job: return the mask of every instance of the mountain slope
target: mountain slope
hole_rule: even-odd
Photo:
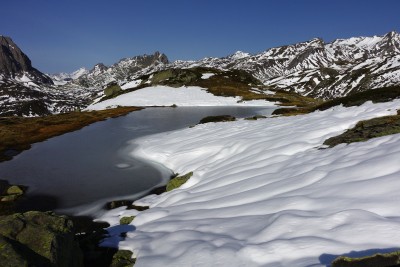
[[[168,66],[174,68],[209,67],[221,69],[234,69],[245,70],[271,88],[297,92],[303,95],[328,99],[346,95],[354,92],[400,84],[400,35],[396,32],[390,32],[383,36],[360,37],[336,40],[330,43],[326,43],[321,39],[317,38],[309,41],[270,49],[255,55],[239,52],[224,58],[207,58],[197,61],[177,61]]]
[[[97,87],[101,88],[112,82],[124,83],[130,79],[130,77],[140,75],[142,71],[147,72],[147,70],[154,71],[165,65],[169,63],[168,59],[166,55],[156,51],[153,55],[147,55],[137,56],[130,58],[126,58],[122,59],[118,62],[108,67],[101,63],[95,65],[91,70],[77,78],[72,81],[72,83],[78,85],[86,87]]]
[[[86,74],[90,73],[89,72],[86,68],[83,67],[71,73],[61,73],[50,75],[49,75],[53,81],[56,85],[64,85],[70,81],[75,80]]]
[[[67,90],[55,87],[51,78],[33,67],[31,61],[12,40],[10,37],[0,36],[0,116],[35,116],[70,111],[87,105],[90,100],[90,94],[83,92],[77,88]],[[83,97],[76,97],[79,95]]]
[[[304,96],[326,99],[331,99],[366,90],[387,87],[400,84],[400,35],[396,32],[390,32],[382,36],[364,37],[355,37],[347,39],[339,39],[326,44],[322,39],[317,38],[304,42],[269,49],[261,53],[253,55],[239,51],[229,56],[221,58],[206,58],[196,61],[177,61],[170,63],[164,54],[156,52],[152,55],[145,55],[126,58],[110,66],[100,63],[96,65],[89,71],[83,68],[71,74],[52,75],[53,81],[46,75],[33,68],[30,60],[9,37],[0,36],[0,103],[2,107],[0,115],[20,115],[29,116],[63,112],[85,107],[94,99],[102,95],[104,88],[111,83],[122,85],[128,90],[132,84],[143,86],[150,86],[138,80],[142,77],[149,76],[170,69],[191,69],[199,67],[228,71],[235,70],[245,71],[262,82],[264,90],[268,89],[283,90],[297,93]]]
[[[18,81],[25,82],[29,80],[33,80],[41,84],[53,84],[52,80],[47,76],[36,69],[32,67],[31,61],[12,40],[10,37],[0,36],[0,73],[4,78],[15,79]]]
[[[308,41],[269,49],[261,53],[253,55],[239,51],[229,56],[221,58],[206,58],[196,61],[177,61],[170,63],[165,55],[157,52],[153,55],[147,55],[124,59],[117,63],[108,67],[102,64],[98,64],[88,73],[68,83],[86,87],[103,88],[112,81],[122,85],[127,84],[144,76],[153,74],[170,69],[192,69],[198,67],[217,69],[225,71],[234,70],[240,70],[245,71],[261,81],[267,89],[284,90],[316,98],[331,99],[366,90],[387,87],[400,84],[400,35],[396,32],[390,32],[382,36],[364,37],[355,37],[347,39],[338,39],[327,44],[321,38],[315,38]]]

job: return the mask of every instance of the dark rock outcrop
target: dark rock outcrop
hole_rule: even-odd
[[[48,266],[71,267],[79,267],[83,266],[82,253],[77,242],[75,241],[72,221],[64,216],[59,216],[51,212],[47,212],[29,211],[31,212],[21,213],[5,216],[0,216],[0,263],[4,266],[12,267],[31,266]]]
[[[31,61],[26,54],[24,54],[18,46],[14,43],[10,37],[0,36],[0,73],[8,77],[12,77],[21,76],[25,73],[30,78],[36,82],[47,84],[53,84],[52,80],[47,76],[42,73],[36,69],[32,67]]]

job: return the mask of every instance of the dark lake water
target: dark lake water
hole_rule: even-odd
[[[130,140],[147,135],[174,130],[196,124],[204,116],[229,114],[239,118],[252,116],[257,114],[269,115],[275,108],[245,107],[179,107],[177,108],[147,108],[143,110],[131,113],[125,116],[96,123],[77,131],[65,134],[33,145],[31,149],[23,152],[10,161],[0,163],[0,179],[5,179],[14,184],[20,184],[28,186],[27,199],[22,204],[24,209],[55,210],[72,215],[93,215],[103,207],[106,202],[121,199],[135,199],[145,194],[151,189],[167,182],[172,172],[162,166],[132,158],[129,153],[133,148],[127,144]]]

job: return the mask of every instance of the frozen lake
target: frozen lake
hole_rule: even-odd
[[[257,114],[262,115],[270,115],[275,108],[249,107],[179,107],[177,108],[149,108],[131,113],[125,116],[96,123],[77,131],[65,134],[33,145],[31,149],[23,152],[10,161],[0,163],[0,179],[5,179],[14,184],[21,184],[29,187],[26,200],[22,202],[21,209],[34,210],[54,210],[73,215],[93,215],[103,207],[106,202],[122,199],[136,199],[145,194],[153,188],[166,183],[171,175],[171,171],[163,167],[150,162],[144,162],[131,157],[128,152],[132,150],[128,143],[135,138],[156,133],[169,131],[197,124],[202,117],[213,115],[232,115],[238,118],[249,117]]]

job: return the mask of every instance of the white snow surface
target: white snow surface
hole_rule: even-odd
[[[203,88],[193,86],[176,88],[165,86],[157,86],[153,87],[148,87],[124,94],[118,96],[114,98],[90,105],[87,109],[90,110],[99,110],[117,106],[169,106],[173,105],[182,106],[274,106],[274,103],[262,100],[242,101],[240,97],[220,97],[209,93]]]
[[[142,80],[140,79],[136,79],[138,80],[134,80],[124,84],[124,85],[121,86],[121,89],[125,90],[127,89],[134,88],[141,84]]]
[[[400,99],[389,103],[373,104],[369,102],[359,107],[337,107],[300,116],[270,118],[262,120],[202,124],[195,127],[144,137],[133,141],[137,146],[132,154],[139,157],[158,162],[178,173],[194,172],[192,178],[180,188],[158,196],[152,195],[137,201],[136,205],[150,205],[150,209],[139,213],[132,223],[126,240],[119,243],[119,248],[132,250],[137,257],[136,267],[149,266],[267,266],[326,266],[337,255],[354,251],[395,248],[399,247],[400,233],[400,209],[398,205],[400,182],[400,134],[377,138],[364,142],[342,145],[327,149],[318,149],[327,138],[337,135],[355,125],[357,121],[396,113],[396,109],[400,107]]]
[[[208,79],[216,74],[212,73],[205,73],[201,75],[203,76],[200,78],[204,79]]]

